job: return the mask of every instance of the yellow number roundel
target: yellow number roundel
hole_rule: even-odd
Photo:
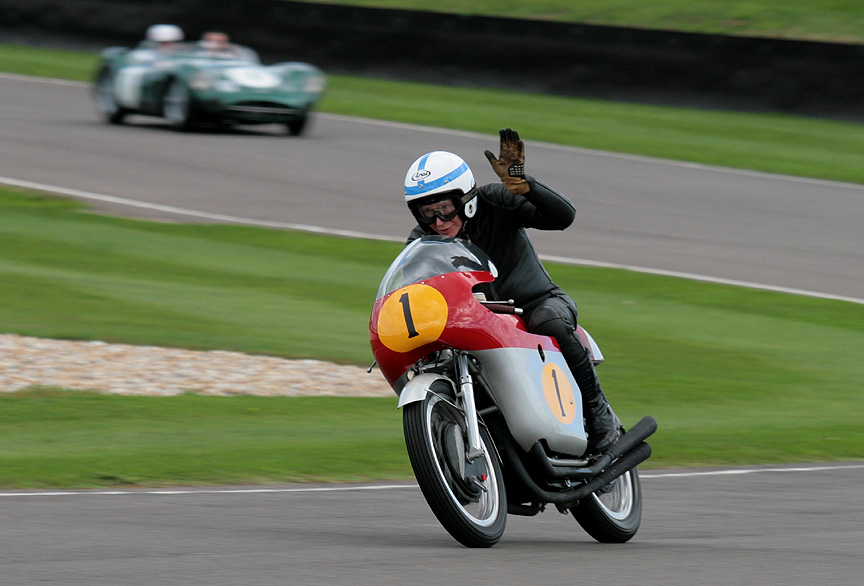
[[[397,290],[390,295],[381,307],[377,322],[378,337],[387,348],[397,352],[405,353],[438,339],[446,326],[448,315],[448,307],[444,296],[435,288],[422,284],[413,284]]]

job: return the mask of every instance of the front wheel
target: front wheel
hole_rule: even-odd
[[[104,121],[110,124],[122,124],[129,111],[119,105],[114,94],[114,77],[108,68],[103,68],[97,76],[93,89],[93,93],[97,109]]]
[[[193,129],[195,125],[195,121],[192,97],[188,88],[184,82],[179,78],[175,78],[172,82],[165,94],[163,104],[163,115],[175,129],[184,131]]]
[[[285,124],[286,133],[290,136],[301,136],[304,132],[307,126],[309,115],[307,114],[300,118],[293,120]]]
[[[584,530],[600,543],[623,543],[629,541],[637,532],[641,523],[641,512],[642,496],[638,470],[634,468],[619,477],[608,485],[593,493],[571,509],[571,513]]]
[[[465,459],[468,448],[467,427],[462,412],[442,396],[429,393],[424,400],[406,405],[403,416],[406,445],[413,470],[425,499],[443,527],[458,541],[468,547],[492,547],[504,533],[507,511],[504,481],[491,437],[483,427],[480,431],[483,454],[470,463]]]

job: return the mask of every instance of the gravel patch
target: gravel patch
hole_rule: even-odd
[[[196,351],[181,349],[106,343],[99,341],[68,341],[13,335],[0,335],[0,392],[13,392],[37,385],[129,395],[173,395],[190,392],[208,395],[313,396],[323,395],[336,396],[396,397],[377,368],[369,375],[363,367],[336,364],[315,360],[294,360],[224,351]]]

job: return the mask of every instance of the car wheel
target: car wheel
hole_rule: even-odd
[[[122,124],[129,111],[118,104],[114,92],[114,78],[109,69],[105,68],[100,71],[94,84],[93,94],[97,110],[105,122],[111,124]]]
[[[188,88],[184,82],[180,79],[174,79],[165,94],[163,101],[163,115],[173,127],[179,130],[189,130],[195,127],[195,122],[194,111],[191,96]]]
[[[307,126],[309,117],[305,114],[303,117],[296,120],[286,123],[286,131],[288,135],[293,136],[299,136],[303,134]]]

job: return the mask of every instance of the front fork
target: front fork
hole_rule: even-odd
[[[456,352],[456,361],[460,391],[464,407],[464,411],[468,434],[469,449],[466,455],[467,462],[472,462],[480,456],[484,455],[484,451],[481,443],[479,429],[473,386],[473,380],[469,370],[468,355],[462,352]]]

